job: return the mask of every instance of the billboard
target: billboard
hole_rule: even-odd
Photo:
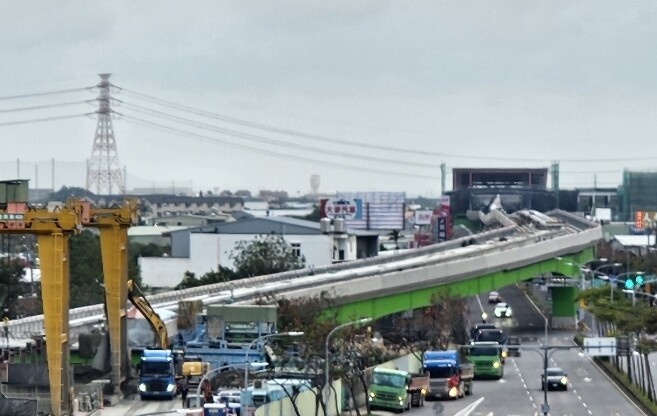
[[[335,219],[336,218],[341,218],[348,220],[362,219],[362,199],[346,198],[330,198],[320,200],[320,211],[323,218]]]
[[[634,215],[635,228],[650,228],[657,224],[657,212],[651,211],[636,211]]]
[[[431,223],[431,219],[433,214],[433,211],[429,210],[419,210],[414,212],[414,224],[417,225],[428,225]]]
[[[436,242],[443,242],[449,240],[452,234],[451,213],[451,202],[449,196],[441,196],[440,206],[433,211],[431,223],[434,238]]]
[[[320,200],[320,214],[322,218],[345,218],[347,227],[352,229],[371,230],[400,230],[404,229],[405,217],[405,192],[338,192],[334,198]],[[357,208],[353,215],[342,215],[347,206],[350,212],[352,206],[360,207],[360,212]],[[329,210],[339,210],[338,216],[334,213],[329,212]],[[340,204],[336,202],[349,201],[349,204]]]

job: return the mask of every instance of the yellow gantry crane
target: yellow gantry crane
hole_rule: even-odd
[[[129,362],[127,344],[126,302],[128,297],[128,244],[127,231],[130,226],[138,224],[138,209],[137,200],[133,198],[126,198],[121,205],[105,208],[89,207],[89,214],[81,222],[83,226],[99,229],[105,291],[105,298],[110,342],[112,381],[115,391],[120,391],[120,384],[126,380],[129,369]]]
[[[52,414],[58,416],[69,413],[70,407],[70,381],[69,377],[70,359],[69,329],[70,289],[69,262],[69,239],[71,235],[79,232],[83,226],[98,228],[100,235],[110,340],[112,376],[112,383],[117,388],[125,378],[128,370],[126,306],[128,274],[127,228],[137,223],[137,199],[125,199],[121,205],[108,208],[95,208],[88,202],[77,199],[69,199],[64,205],[51,209],[30,207],[27,203],[27,181],[12,181],[0,181],[0,234],[31,234],[37,236],[41,273],[42,296]]]

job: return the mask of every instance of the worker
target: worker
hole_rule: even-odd
[[[212,393],[212,389],[211,385],[210,380],[204,378],[202,387],[202,392],[205,404],[206,403],[214,403],[214,398]]]
[[[7,347],[9,347],[9,319],[6,315],[3,319],[4,334],[5,336]]]
[[[187,398],[189,391],[189,376],[187,377],[183,377],[179,380],[178,384],[178,388],[181,394],[182,407],[184,408],[187,407]]]

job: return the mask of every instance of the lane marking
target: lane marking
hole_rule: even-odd
[[[614,386],[619,393],[626,399],[626,401],[638,411],[640,415],[648,416],[639,406],[639,405],[629,398],[629,397],[614,380],[603,371],[588,354],[584,354],[593,366],[608,380],[610,384]],[[527,294],[528,293],[522,292],[525,298],[544,319],[548,319],[547,318],[540,309]],[[539,342],[542,346],[542,343],[539,338]],[[572,383],[568,383],[572,388]],[[590,415],[592,413],[589,411]]]
[[[481,398],[474,402],[468,405],[463,409],[455,414],[454,416],[469,416],[478,406],[484,399],[484,397],[481,397]]]

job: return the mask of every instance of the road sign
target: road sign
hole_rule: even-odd
[[[584,350],[586,354],[593,357],[598,356],[615,356],[617,352],[616,350],[617,346],[617,339],[613,337],[584,337],[583,342]]]
[[[629,356],[631,352],[630,340],[628,336],[620,336],[616,337],[616,352],[618,356]]]

